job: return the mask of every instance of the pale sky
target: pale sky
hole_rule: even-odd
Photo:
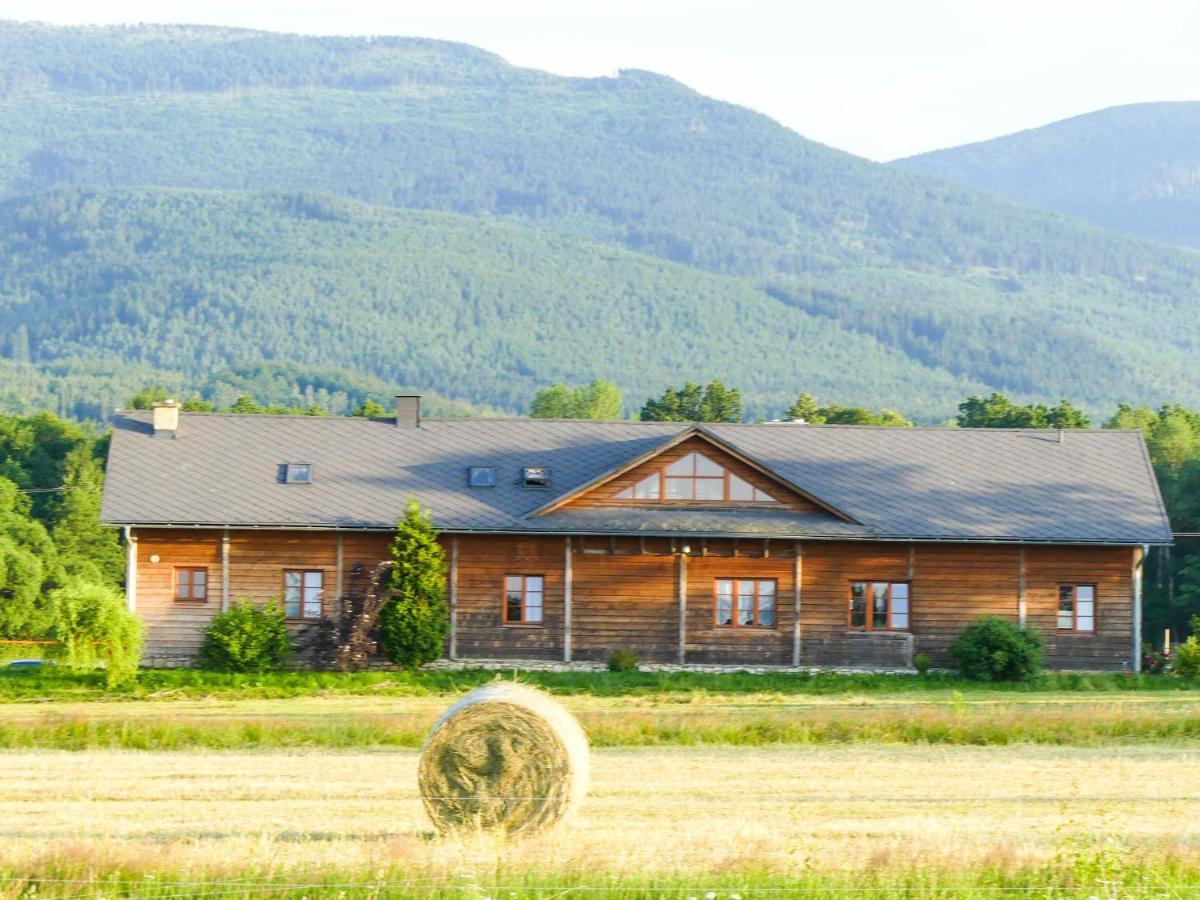
[[[1200,100],[1200,1],[1184,0],[835,0],[785,2],[689,0],[294,0],[0,0],[0,18],[66,23],[167,22],[224,25],[313,34],[408,35],[462,41],[496,52],[513,63],[581,77],[611,74],[622,68],[645,68],[667,74],[708,95],[757,109],[809,138],[877,160],[989,138],[1104,107],[1141,101]]]

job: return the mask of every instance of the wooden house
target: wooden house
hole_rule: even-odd
[[[394,419],[181,413],[174,403],[120,415],[115,426],[101,517],[128,536],[128,602],[148,625],[148,663],[184,664],[194,657],[209,618],[238,598],[281,602],[298,629],[333,612],[367,570],[388,557],[390,535],[410,498],[430,510],[447,549],[452,659],[595,661],[628,647],[647,661],[715,665],[905,667],[922,652],[943,665],[947,648],[964,625],[982,614],[1002,616],[1042,632],[1051,668],[1131,671],[1139,668],[1141,568],[1147,548],[1172,538],[1141,433],[1134,431],[1054,431],[477,419],[421,420],[419,397],[400,397]]]

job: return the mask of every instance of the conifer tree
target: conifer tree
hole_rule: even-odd
[[[390,588],[393,595],[380,614],[380,646],[385,655],[396,663],[413,668],[442,657],[449,630],[449,611],[445,594],[444,554],[430,516],[415,501],[411,501],[398,525],[391,549],[392,561]]]

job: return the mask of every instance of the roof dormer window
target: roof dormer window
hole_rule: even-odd
[[[612,499],[620,501],[670,501],[777,503],[775,497],[700,453],[691,452],[614,494]]]
[[[313,479],[313,465],[309,463],[287,463],[284,468],[284,484],[311,484]]]
[[[495,468],[490,466],[470,466],[468,469],[468,486],[473,488],[496,487],[496,481]]]
[[[528,466],[522,468],[522,484],[527,488],[545,488],[549,486],[549,473],[548,468],[541,466]]]

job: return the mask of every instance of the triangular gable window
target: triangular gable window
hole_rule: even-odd
[[[700,453],[692,452],[615,494],[612,499],[629,501],[650,500],[718,502],[776,502],[776,498],[756,487]]]

